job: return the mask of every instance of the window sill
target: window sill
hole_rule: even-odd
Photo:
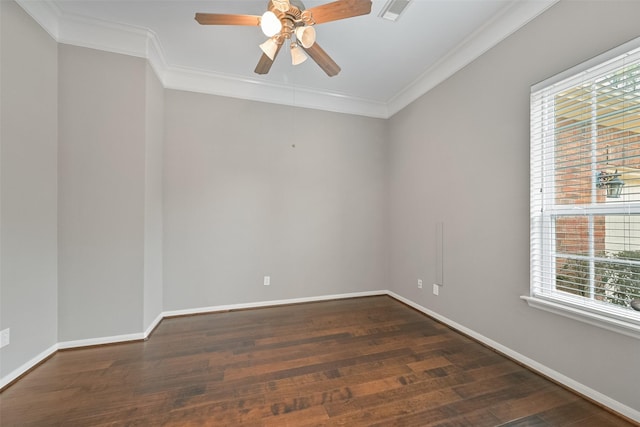
[[[640,325],[631,321],[614,318],[579,308],[573,307],[562,302],[557,302],[550,298],[546,298],[530,296],[521,296],[521,299],[525,300],[529,306],[566,317],[586,323],[615,332],[638,339],[640,339]]]

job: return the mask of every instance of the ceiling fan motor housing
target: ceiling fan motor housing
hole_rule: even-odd
[[[313,25],[314,23],[310,12],[304,10],[304,5],[299,0],[290,0],[288,10],[282,11],[280,7],[275,4],[273,0],[270,0],[267,7],[269,11],[275,14],[282,24],[282,30],[280,34],[280,39],[290,39],[294,33],[297,27],[309,25]]]

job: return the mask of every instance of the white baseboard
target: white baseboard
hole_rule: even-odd
[[[58,344],[55,344],[50,347],[8,374],[1,378],[0,379],[0,390],[43,361],[49,357],[53,354],[59,349]]]
[[[173,310],[162,312],[163,317],[170,317],[188,315],[225,311],[275,306],[280,305],[292,304],[330,300],[381,295],[387,295],[389,291],[383,290],[372,291],[353,293],[329,295],[279,300],[274,300],[251,303],[243,303],[227,305],[211,306],[189,309]]]
[[[85,339],[80,340],[66,341],[58,343],[58,349],[69,349],[81,347],[110,344],[130,341],[141,340],[145,338],[144,333],[133,333],[131,334],[125,334],[121,335],[104,337]]]
[[[490,347],[537,372],[553,380],[582,395],[587,397],[620,414],[635,421],[640,422],[640,411],[625,405],[566,376],[548,367],[478,333],[430,310],[414,302],[391,291],[387,291],[388,295],[420,311],[450,327],[463,333]]]
[[[65,349],[146,339],[149,335],[162,320],[167,317],[263,307],[310,302],[381,295],[388,295],[469,336],[526,366],[589,398],[634,421],[640,422],[640,411],[627,406],[566,376],[472,330],[430,310],[394,292],[386,290],[371,291],[352,293],[269,301],[204,307],[189,309],[165,311],[159,314],[143,333],[138,333],[89,339],[61,342],[50,347],[4,377],[0,378],[0,389],[1,389],[60,349]]]
[[[155,329],[165,316],[164,317],[164,313],[159,313],[158,315],[147,328],[144,332],[143,337],[146,340],[154,329]]]

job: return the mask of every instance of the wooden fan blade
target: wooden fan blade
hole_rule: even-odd
[[[342,70],[325,51],[316,42],[309,48],[303,48],[309,55],[325,72],[330,78],[338,74]]]
[[[308,9],[311,13],[313,21],[317,24],[368,14],[371,12],[372,2],[371,0],[338,0],[336,1]]]
[[[258,74],[267,74],[269,71],[283,44],[279,43],[276,51],[274,54],[274,59],[272,60],[265,54],[263,53],[254,71]]]
[[[232,25],[255,26],[259,26],[261,17],[256,15],[242,15],[224,14],[202,13],[196,13],[195,20],[202,25]]]

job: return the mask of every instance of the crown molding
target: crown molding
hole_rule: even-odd
[[[155,33],[147,29],[62,13],[53,0],[15,0],[56,42],[148,59],[154,71],[165,88],[189,91],[277,104],[378,118],[389,118],[451,76],[560,0],[515,0],[497,16],[467,38],[436,64],[423,72],[419,77],[386,102],[349,96],[343,94],[268,82],[172,65],[166,62],[162,46]]]
[[[59,22],[62,16],[62,12],[53,1],[37,1],[17,0],[15,1],[57,42],[59,38]]]
[[[169,66],[166,71],[163,83],[166,88],[217,95],[284,105],[380,118],[389,118],[386,103],[342,95],[338,93],[326,92],[303,87],[272,83],[253,79],[242,78],[183,67]]]
[[[515,1],[505,8],[502,12],[469,36],[458,45],[447,55],[422,73],[419,77],[388,101],[389,118],[466,66],[559,1],[560,0],[524,0],[522,1]]]

